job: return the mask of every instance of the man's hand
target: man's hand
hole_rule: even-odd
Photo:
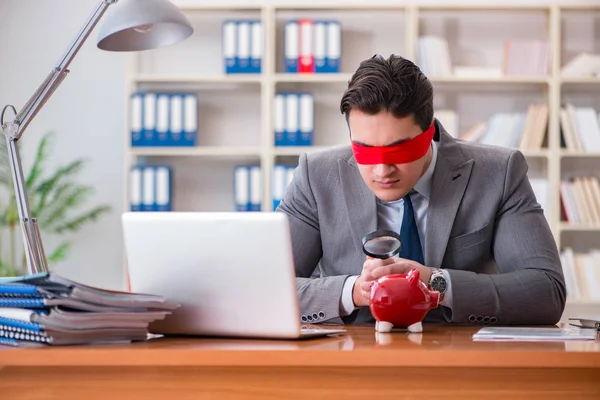
[[[384,276],[394,274],[406,274],[414,268],[418,269],[420,273],[420,279],[428,286],[431,276],[431,269],[415,261],[397,257],[392,257],[384,260],[370,258],[365,261],[361,275],[356,281],[353,296],[356,291],[356,286],[360,285],[359,290],[360,294],[359,298],[366,298],[367,306],[369,302],[369,298],[371,282]],[[369,281],[361,280],[362,276],[367,276],[371,279]]]
[[[372,281],[376,279],[372,274],[375,268],[381,266],[394,263],[394,259],[388,259],[384,260],[367,257],[367,258],[363,265],[363,269],[360,276],[355,281],[353,289],[353,302],[356,307],[367,306],[369,305],[370,293],[370,286]]]

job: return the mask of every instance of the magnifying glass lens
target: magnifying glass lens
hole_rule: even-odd
[[[370,233],[363,238],[363,252],[369,256],[376,258],[385,259],[393,256],[399,252],[401,248],[401,240],[399,234],[392,231],[382,230]]]

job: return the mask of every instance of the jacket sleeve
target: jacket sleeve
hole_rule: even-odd
[[[451,278],[453,290],[453,306],[450,318],[446,310],[446,318],[454,322],[475,322],[480,318],[488,317],[498,324],[554,324],[559,321],[564,310],[566,299],[566,291],[559,253],[554,239],[542,209],[538,203],[527,176],[527,163],[521,152],[515,150],[508,159],[503,193],[495,221],[493,244],[493,254],[499,273],[490,275],[460,270],[448,270]]]
[[[340,300],[345,280],[349,277],[345,275],[318,278],[312,276],[320,261],[323,253],[322,248],[317,204],[311,187],[308,158],[304,153],[299,159],[299,164],[295,171],[293,179],[288,188],[284,197],[276,211],[286,213],[289,219],[295,269],[300,311],[303,323],[319,323],[323,322],[336,323],[342,323],[340,316]]]

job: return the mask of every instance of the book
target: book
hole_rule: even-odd
[[[111,342],[126,342],[146,340],[148,336],[148,325],[154,321],[163,319],[173,312],[180,305],[156,295],[106,290],[82,284],[52,273],[40,273],[17,277],[0,279],[0,345],[17,346],[46,345],[72,345]]]

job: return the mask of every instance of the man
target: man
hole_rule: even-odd
[[[416,267],[424,283],[442,293],[440,306],[429,313],[425,320],[483,324],[554,324],[560,319],[565,305],[566,292],[558,250],[546,220],[526,175],[528,167],[524,156],[516,150],[454,140],[434,117],[432,85],[416,65],[402,57],[392,56],[388,59],[377,56],[362,62],[350,81],[341,101],[341,109],[349,128],[351,144],[301,156],[294,177],[278,210],[289,216],[302,321],[312,323],[361,323],[374,321],[369,309],[369,282],[387,274],[406,273]],[[403,244],[400,256],[385,260],[367,258],[362,251],[362,236],[378,229],[389,229],[401,234]],[[318,268],[318,278],[312,274]]]

